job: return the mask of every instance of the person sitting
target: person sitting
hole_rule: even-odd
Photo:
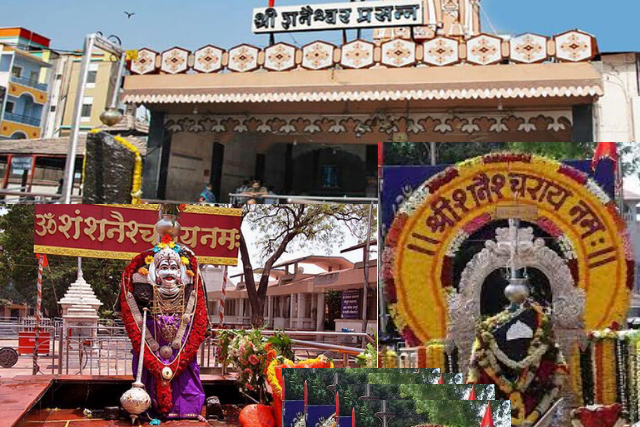
[[[200,195],[199,199],[199,203],[210,204],[214,204],[216,203],[216,199],[215,195],[212,190],[213,190],[213,187],[211,183],[207,184],[205,188]]]
[[[252,183],[250,188],[242,194],[247,196],[251,199],[255,199],[254,205],[258,199],[262,199],[263,196],[268,195],[268,192],[266,188],[262,186],[260,180],[254,180]]]

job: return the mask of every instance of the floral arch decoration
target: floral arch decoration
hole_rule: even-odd
[[[383,278],[392,314],[398,329],[410,345],[418,345],[446,338],[449,327],[449,297],[456,292],[453,281],[453,259],[463,243],[476,231],[488,224],[501,219],[516,218],[534,223],[557,240],[574,283],[585,294],[583,328],[587,331],[603,329],[623,321],[628,307],[633,280],[633,260],[624,222],[618,213],[615,203],[594,181],[581,171],[553,160],[530,154],[498,153],[471,159],[446,169],[420,186],[398,211],[387,236],[383,264]]]

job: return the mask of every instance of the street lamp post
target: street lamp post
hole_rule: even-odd
[[[94,33],[87,36],[85,40],[83,57],[74,106],[74,112],[66,160],[62,195],[63,195],[62,201],[66,204],[71,203],[71,197],[73,189],[75,162],[77,154],[83,102],[90,66],[93,49],[97,47],[108,53],[112,54],[118,57],[119,62],[118,75],[116,81],[116,85],[108,113],[116,109],[118,95],[122,77],[121,76],[124,69],[125,52],[121,47],[99,33]],[[117,119],[114,114],[113,118],[112,125],[118,123],[121,118]],[[111,35],[110,38],[117,38]]]

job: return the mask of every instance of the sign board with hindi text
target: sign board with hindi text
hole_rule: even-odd
[[[140,253],[153,247],[157,242],[155,225],[159,217],[159,205],[69,205],[35,205],[34,252],[43,254],[120,259],[131,259]],[[192,249],[201,264],[236,265],[240,243],[241,209],[188,205],[181,214],[179,221],[182,230],[178,242],[184,244]]]
[[[385,1],[374,1],[293,6],[287,6],[271,8],[254,8],[252,24],[254,33],[271,33],[305,31],[335,30],[422,25],[424,21],[423,0],[398,0],[393,2]]]
[[[350,290],[342,292],[342,296],[341,319],[360,319],[361,292],[358,288],[354,290]]]

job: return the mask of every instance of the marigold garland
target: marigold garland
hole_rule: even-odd
[[[609,336],[604,336],[593,343],[592,347],[593,355],[593,373],[595,390],[596,404],[610,405],[617,402],[617,374],[616,370],[615,337]]]
[[[436,342],[427,345],[426,350],[426,368],[431,369],[440,369],[441,373],[447,372],[446,359],[446,352],[444,344]]]

